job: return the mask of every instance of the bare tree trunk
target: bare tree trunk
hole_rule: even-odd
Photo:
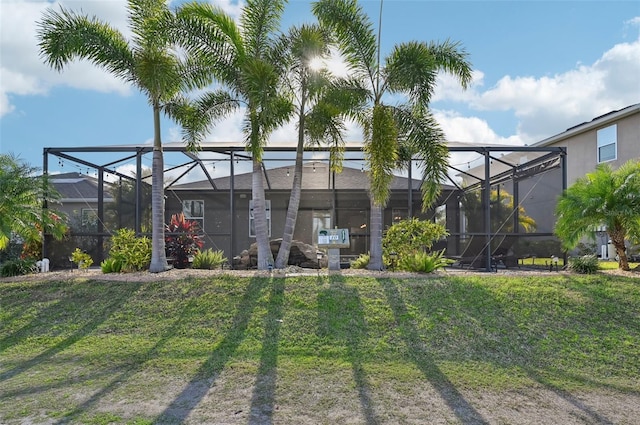
[[[368,267],[369,270],[383,270],[382,249],[382,219],[383,207],[375,203],[371,197],[370,206],[371,204],[370,211],[370,259]]]
[[[303,89],[303,93],[299,115],[298,136],[298,142],[297,147],[293,181],[282,240],[278,253],[275,265],[276,268],[283,268],[287,266],[290,252],[291,244],[296,225],[301,195],[303,171],[304,134],[305,117],[304,115],[305,99],[306,95]]]
[[[164,221],[164,197],[163,178],[164,166],[160,130],[160,108],[158,104],[154,104],[153,110],[154,114],[154,140],[152,164],[152,256],[149,271],[153,273],[163,272],[169,269],[166,257],[165,246]]]
[[[253,209],[255,230],[258,253],[258,261],[257,266],[258,270],[267,270],[273,263],[273,258],[270,247],[267,222],[266,213],[266,208],[265,195],[262,171],[262,163],[254,158],[253,162],[252,185],[252,191]]]

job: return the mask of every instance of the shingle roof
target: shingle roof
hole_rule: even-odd
[[[324,190],[332,188],[331,177],[327,163],[311,161],[304,164],[303,169],[302,190]],[[369,190],[368,173],[358,169],[344,167],[341,173],[335,173],[335,188],[339,190],[352,189]],[[286,166],[266,170],[265,190],[290,190],[292,186],[294,170],[293,166]],[[212,187],[208,180],[172,185],[171,190],[211,190]],[[234,190],[251,190],[252,178],[252,173],[234,175]],[[408,178],[399,176],[395,176],[391,183],[391,190],[407,190]],[[230,176],[218,178],[213,180],[216,190],[230,190]],[[419,190],[421,180],[413,179],[413,190]]]
[[[90,200],[96,203],[98,196],[98,181],[96,178],[75,172],[60,174],[50,176],[50,181],[60,194],[63,200],[69,202],[75,200],[81,201],[86,200]],[[105,202],[111,202],[112,198],[105,189]]]

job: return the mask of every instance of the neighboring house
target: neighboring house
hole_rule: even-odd
[[[69,223],[71,227],[76,227],[76,231],[97,232],[98,202],[99,204],[99,190],[98,179],[93,177],[76,172],[51,175],[50,180],[55,189],[61,194],[60,205],[54,205],[54,208],[66,214],[69,218]],[[104,191],[104,203],[107,204],[114,201],[106,188]]]
[[[594,170],[600,164],[608,164],[615,170],[627,161],[640,159],[640,103],[596,117],[588,122],[582,123],[568,129],[564,132],[541,141],[532,146],[556,146],[565,147],[567,151],[567,182],[569,187],[579,178]],[[602,258],[613,258],[615,254],[612,246],[608,245],[608,238],[605,228],[601,228],[595,235],[596,251]]]
[[[565,147],[567,151],[567,182],[569,186],[579,178],[594,170],[598,164],[606,163],[611,165],[614,169],[632,159],[640,159],[640,103],[622,109],[610,112],[570,128],[564,132],[541,141],[531,146],[552,146]]]
[[[581,177],[594,170],[600,164],[609,164],[615,169],[627,161],[640,158],[640,103],[619,110],[610,112],[570,128],[563,132],[531,145],[531,149],[546,148],[563,148],[567,154],[562,157],[545,159],[544,152],[510,152],[492,161],[489,173],[493,176],[503,173],[508,173],[511,168],[538,161],[538,172],[529,176],[499,183],[499,187],[511,194],[517,192],[517,203],[536,221],[537,233],[552,235],[555,224],[554,212],[558,199],[564,188],[568,187]],[[484,177],[485,171],[484,166],[476,166],[461,174],[464,186],[475,184]],[[596,252],[604,258],[608,258],[606,228],[595,234],[596,244]],[[492,177],[491,190],[500,190]],[[563,175],[561,164],[562,160],[566,171]]]

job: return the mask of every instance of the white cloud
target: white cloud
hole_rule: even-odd
[[[444,133],[447,140],[458,142],[480,144],[488,144],[523,145],[527,142],[517,135],[508,137],[503,137],[494,132],[486,121],[476,117],[465,117],[454,111],[443,111],[435,110],[434,115]]]
[[[564,73],[542,77],[520,76],[515,77],[505,76],[493,87],[481,93],[476,93],[470,104],[478,110],[513,110],[519,121],[519,136],[524,140],[538,140],[563,131],[569,126],[589,120],[598,115],[636,103],[640,97],[640,39],[633,42],[617,44],[605,53],[593,65],[579,65],[575,68]]]
[[[69,64],[63,72],[59,73],[46,66],[39,55],[36,36],[37,22],[41,20],[46,9],[50,7],[57,11],[62,6],[92,16],[96,16],[123,32],[126,37],[130,34],[127,27],[126,0],[94,1],[86,0],[49,2],[45,1],[3,0],[1,5],[0,22],[0,58],[2,78],[0,82],[0,117],[14,110],[14,106],[10,104],[11,95],[33,95],[46,93],[52,86],[61,85],[103,92],[115,92],[125,96],[131,92],[129,85],[85,61]]]

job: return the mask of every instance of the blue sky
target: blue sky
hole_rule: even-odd
[[[383,9],[382,38],[383,56],[394,44],[408,41],[457,40],[467,50],[474,69],[474,80],[468,91],[462,91],[451,78],[442,75],[431,106],[449,140],[480,144],[497,143],[516,145],[531,144],[607,112],[640,102],[640,1],[473,1],[385,0]],[[35,35],[35,23],[46,8],[60,4],[97,16],[127,34],[125,0],[78,0],[46,1],[0,0],[0,153],[13,153],[35,166],[41,166],[43,147],[90,146],[149,143],[153,132],[151,111],[145,99],[136,90],[87,63],[75,63],[59,73],[47,68],[38,56]],[[242,140],[238,116],[233,116],[212,129],[207,141],[237,142]],[[287,7],[283,22],[283,30],[294,24],[313,21],[309,1],[292,0]],[[295,126],[291,124],[275,132],[271,138],[276,143],[295,142]],[[180,128],[166,119],[163,124],[163,141],[179,141]],[[377,28],[380,1],[361,1]],[[237,16],[243,3],[230,0],[212,1]],[[349,141],[359,141],[361,133],[354,126],[348,133]],[[76,171],[67,169],[56,170],[57,164],[51,164],[52,171]]]

